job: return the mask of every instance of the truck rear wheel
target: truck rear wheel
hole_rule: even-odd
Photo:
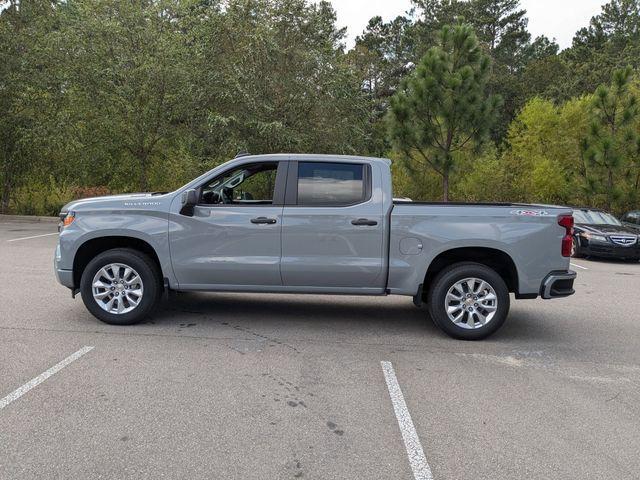
[[[154,308],[159,298],[162,288],[158,268],[150,258],[141,252],[131,249],[111,249],[100,254],[90,261],[84,270],[81,278],[80,289],[82,299],[87,309],[97,318],[106,323],[116,325],[131,325],[139,322],[147,316]]]
[[[432,283],[428,295],[428,308],[434,322],[446,333],[455,338],[465,340],[480,340],[492,334],[500,328],[505,321],[509,311],[510,301],[508,289],[504,281],[496,271],[484,265],[475,263],[459,263],[450,266],[439,273]]]

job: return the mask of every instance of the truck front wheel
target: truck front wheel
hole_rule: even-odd
[[[80,288],[82,299],[87,309],[97,318],[106,323],[116,325],[131,325],[139,322],[149,314],[155,306],[159,298],[162,287],[158,268],[150,258],[143,253],[132,249],[123,249],[119,248],[106,251],[98,255],[87,265],[82,274]]]
[[[510,307],[510,301],[508,289],[504,281],[496,271],[484,265],[476,263],[457,263],[446,268],[438,274],[431,285],[428,295],[428,308],[433,321],[446,333],[455,338],[465,340],[480,340],[492,334],[500,328],[505,321]]]

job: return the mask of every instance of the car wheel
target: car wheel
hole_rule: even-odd
[[[507,318],[510,306],[509,291],[504,281],[498,273],[485,265],[474,263],[458,263],[447,268],[438,274],[431,285],[428,296],[428,308],[434,322],[446,333],[452,337],[464,340],[480,340],[492,334],[500,328]]]
[[[130,249],[113,249],[102,253],[89,262],[82,274],[80,288],[82,299],[87,309],[97,318],[106,323],[116,325],[131,325],[139,322],[151,312],[157,303],[162,289],[161,276],[158,267],[149,257],[141,252]]]
[[[580,252],[579,242],[578,241],[576,237],[573,237],[572,241],[572,245],[571,256],[574,258],[582,258],[583,256]]]

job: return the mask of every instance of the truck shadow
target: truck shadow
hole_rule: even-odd
[[[408,297],[370,297],[324,296],[274,294],[269,295],[217,293],[185,292],[173,295],[161,304],[154,314],[152,323],[165,325],[211,325],[240,326],[250,328],[271,328],[279,330],[318,334],[324,331],[329,333],[391,335],[414,335],[416,340],[427,339],[452,340],[434,325],[425,307],[417,308]],[[557,320],[540,317],[531,312],[513,309],[504,326],[487,341],[493,342],[565,342]]]

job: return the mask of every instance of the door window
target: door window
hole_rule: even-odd
[[[202,188],[200,205],[218,205],[222,204],[239,205],[269,205],[273,203],[278,163],[264,163],[248,164],[226,172],[217,177]]]
[[[307,206],[345,206],[359,203],[365,201],[365,165],[359,164],[310,162],[298,162],[298,179],[297,204]]]

